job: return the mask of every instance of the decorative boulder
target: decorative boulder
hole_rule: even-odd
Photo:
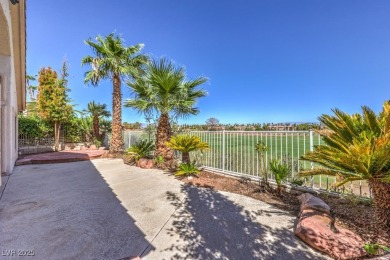
[[[323,200],[308,193],[304,193],[300,195],[299,194],[298,199],[301,203],[300,210],[301,212],[306,209],[311,209],[330,214],[330,208]]]
[[[142,158],[138,160],[137,165],[137,166],[141,168],[150,169],[155,167],[155,161],[152,159],[151,159]]]
[[[363,248],[364,244],[365,244],[362,238],[358,235],[349,230],[342,227],[334,227],[337,229],[333,231],[331,227],[332,218],[329,214],[330,210],[329,206],[324,201],[309,194],[301,194],[298,198],[301,202],[301,210],[294,232],[296,236],[312,247],[331,256],[336,259],[352,259],[362,257],[368,255]]]

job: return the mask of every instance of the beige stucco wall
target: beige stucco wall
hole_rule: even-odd
[[[22,0],[16,5],[12,5],[9,0],[0,0],[0,111],[0,165],[1,173],[8,173],[12,172],[16,160],[18,156],[17,133],[17,119],[18,111],[21,111],[25,106],[25,28],[24,5],[24,1]]]

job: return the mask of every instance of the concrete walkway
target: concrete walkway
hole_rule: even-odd
[[[74,162],[63,164],[30,165],[18,166],[10,176],[0,202],[0,259],[17,259],[11,254],[33,253],[36,259],[119,259],[131,256],[140,256],[144,259],[328,259],[310,249],[293,235],[292,229],[295,218],[287,213],[256,200],[235,194],[188,186],[177,180],[171,175],[158,170],[143,170],[123,164],[122,160],[112,159],[98,159],[93,161]]]

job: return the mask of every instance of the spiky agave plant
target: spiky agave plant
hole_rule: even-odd
[[[322,174],[336,176],[338,181],[336,187],[341,186],[351,181],[363,180],[367,180],[372,191],[374,204],[378,223],[384,228],[390,231],[390,101],[385,101],[382,112],[377,115],[369,108],[365,106],[362,107],[362,114],[357,114],[349,115],[337,109],[333,109],[335,116],[323,115],[318,120],[331,130],[321,133],[326,145],[319,145],[315,147],[313,152],[309,152],[301,159],[316,162],[325,168],[317,168],[301,172],[300,176],[308,176]]]

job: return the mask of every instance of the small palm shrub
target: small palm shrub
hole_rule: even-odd
[[[287,178],[289,174],[289,170],[287,165],[283,163],[280,160],[276,159],[272,159],[270,163],[270,169],[275,176],[275,180],[277,184],[278,191],[280,194],[281,189],[281,185]]]
[[[390,125],[390,101],[386,101],[383,106],[383,110],[378,114],[366,106],[362,106],[362,113],[353,114],[351,115],[343,112],[337,109],[333,110],[335,116],[327,115],[322,115],[318,120],[330,130],[320,132],[326,145],[321,145],[315,146],[314,151],[308,153],[301,157],[301,159],[317,163],[324,167],[303,171],[299,174],[304,177],[321,174],[326,174],[337,177],[336,187],[339,187],[351,181],[367,180],[372,192],[374,205],[376,212],[376,219],[377,223],[390,232]]]
[[[134,145],[131,146],[127,151],[128,154],[130,154],[134,155],[134,159],[137,161],[142,158],[145,158],[149,156],[154,147],[153,141],[149,141],[144,139],[139,141]]]
[[[184,163],[180,164],[179,168],[178,169],[175,173],[176,176],[185,176],[198,175],[200,172],[199,168],[196,166],[195,162],[191,163]]]
[[[189,153],[193,151],[201,150],[202,151],[208,149],[209,149],[209,145],[201,140],[200,137],[196,136],[184,135],[177,135],[172,137],[171,138],[167,143],[166,143],[168,147],[174,150],[180,151],[182,154],[182,162],[189,165],[191,164],[190,156]]]

